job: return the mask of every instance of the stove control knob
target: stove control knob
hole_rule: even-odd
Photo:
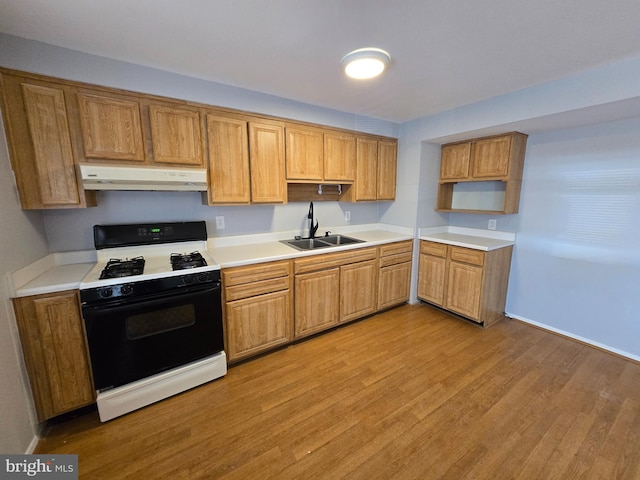
[[[193,282],[194,278],[191,276],[185,276],[184,278],[184,282],[187,284],[191,284]]]
[[[107,298],[112,296],[113,295],[113,291],[112,288],[108,287],[101,290],[100,291],[100,296],[104,298]]]
[[[122,284],[120,291],[121,295],[128,295],[132,293],[133,288],[131,285],[127,284],[123,285]]]
[[[199,281],[202,282],[206,282],[208,277],[207,273],[200,273],[198,277]]]

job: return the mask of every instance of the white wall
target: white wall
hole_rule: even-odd
[[[6,282],[7,275],[49,254],[41,212],[23,212],[20,208],[16,189],[14,184],[4,135],[0,134],[0,212],[0,276],[2,280],[0,284],[0,453],[24,453],[34,437],[36,430],[36,424],[26,372],[23,364],[18,332]],[[4,131],[0,124],[0,131]]]
[[[536,135],[529,138],[516,241],[506,309],[512,315],[541,324],[640,358],[640,118]]]

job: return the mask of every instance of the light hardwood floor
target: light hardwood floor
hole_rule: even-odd
[[[95,411],[49,427],[36,452],[78,454],[81,479],[329,479],[640,479],[640,364],[508,319],[486,330],[424,305],[405,305],[231,368],[226,377],[101,425]]]

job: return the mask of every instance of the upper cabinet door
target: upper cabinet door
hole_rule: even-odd
[[[210,181],[209,196],[209,204],[249,204],[251,199],[249,162],[248,130],[246,121],[238,119],[207,114],[207,134],[209,157],[209,177]]]
[[[392,141],[380,140],[378,143],[378,158],[377,181],[377,200],[395,200],[396,194],[397,166],[397,141]]]
[[[355,186],[356,190],[355,201],[377,200],[378,170],[378,141],[374,139],[357,137],[357,157],[356,180]]]
[[[202,140],[200,128],[200,116],[198,112],[190,109],[165,106],[150,105],[149,110],[151,130],[153,145],[153,153],[154,161],[160,163],[168,163],[200,167],[204,164],[202,152]]]
[[[442,146],[441,164],[440,175],[440,180],[449,180],[466,179],[469,177],[470,169],[471,147],[471,142]]]
[[[78,99],[85,158],[96,159],[122,160],[143,162],[145,158],[141,125],[139,102],[82,93],[78,93]]]
[[[33,147],[36,173],[42,207],[52,207],[64,205],[80,206],[80,198],[76,176],[63,90],[37,85],[22,83],[23,100]]]
[[[512,136],[508,135],[504,136],[488,138],[473,142],[472,151],[473,162],[472,175],[473,178],[495,177],[506,177],[509,173],[509,166],[511,158],[511,144]]]
[[[323,177],[323,157],[324,153],[323,144],[323,131],[298,125],[292,126],[287,125],[286,128],[286,174],[288,180],[301,180],[322,181]]]
[[[356,173],[356,153],[357,151],[355,135],[344,133],[328,132],[324,134],[324,181],[349,182],[354,182]]]
[[[284,127],[279,123],[255,122],[249,122],[249,133],[251,185],[251,203],[286,203]]]

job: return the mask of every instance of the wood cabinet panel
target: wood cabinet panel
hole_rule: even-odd
[[[198,111],[189,109],[155,105],[149,105],[149,113],[153,145],[153,157],[155,163],[167,163],[192,166],[204,166],[204,159],[202,153],[202,138],[200,130],[200,116]]]
[[[227,287],[277,278],[290,275],[291,269],[291,265],[289,260],[278,261],[242,266],[222,270],[222,284]]]
[[[145,158],[140,113],[140,106],[137,101],[83,93],[77,94],[84,148],[84,154],[87,159],[125,160],[129,161],[144,162]]]
[[[446,258],[433,256],[428,254],[421,254],[419,258],[417,296],[424,300],[440,306],[444,305],[445,284],[446,276]]]
[[[424,240],[420,242],[420,253],[423,253],[435,256],[443,257],[447,257],[447,245],[435,242],[425,241]]]
[[[262,295],[228,303],[226,311],[227,343],[226,347],[229,361],[234,361],[287,343],[291,340],[290,295],[290,289]]]
[[[375,247],[366,247],[335,253],[330,253],[314,256],[299,258],[294,261],[294,270],[295,274],[310,272],[328,268],[337,267],[345,264],[371,260],[377,258],[377,252]]]
[[[284,127],[280,124],[275,124],[260,122],[249,122],[249,134],[251,189],[251,203],[286,203],[285,164]]]
[[[471,174],[472,178],[499,177],[506,177],[509,173],[509,169],[511,142],[512,136],[501,136],[477,140],[473,142],[472,147],[473,168]]]
[[[340,323],[345,322],[360,318],[376,311],[376,296],[377,263],[374,259],[366,262],[361,262],[340,267]]]
[[[380,268],[378,281],[377,310],[380,310],[404,303],[408,301],[410,294],[411,272],[411,254],[407,253],[409,260],[407,261]]]
[[[340,273],[339,267],[310,273],[300,274],[295,275],[295,316],[294,320],[295,328],[294,337],[300,338],[338,325],[340,316],[340,291],[339,287]]]
[[[447,284],[444,307],[452,311],[473,319],[479,319],[481,290],[482,289],[483,269],[480,267],[454,262],[450,262],[448,267]]]
[[[357,151],[355,135],[346,133],[330,132],[324,133],[324,177],[325,181],[347,182],[354,182],[356,171],[356,153]]]
[[[249,162],[249,142],[247,121],[210,114],[206,114],[209,170],[209,204],[213,205],[220,204],[249,204],[251,199],[250,169]]]
[[[378,141],[374,139],[358,137],[357,142],[356,183],[355,181],[356,194],[355,201],[377,200],[378,196],[378,165],[379,161],[378,156]]]
[[[471,141],[465,143],[442,146],[440,176],[440,180],[449,180],[466,179],[469,177],[470,169],[471,147]]]
[[[39,421],[41,421],[92,403],[95,395],[93,388],[77,290],[13,299],[24,356],[30,380]]]
[[[397,168],[397,140],[390,141],[378,140],[378,157],[377,180],[377,200],[395,200],[396,194]]]
[[[453,246],[449,246],[449,251],[450,259],[453,261],[457,261],[474,265],[480,266],[484,265],[485,254],[483,251]]]
[[[41,204],[45,207],[64,205],[80,206],[80,199],[76,175],[66,108],[63,90],[47,87],[23,83],[22,88],[24,103],[33,147]]]
[[[315,129],[310,127],[286,125],[286,175],[288,180],[299,180],[316,181],[321,182],[323,178],[324,142],[323,130]]]

